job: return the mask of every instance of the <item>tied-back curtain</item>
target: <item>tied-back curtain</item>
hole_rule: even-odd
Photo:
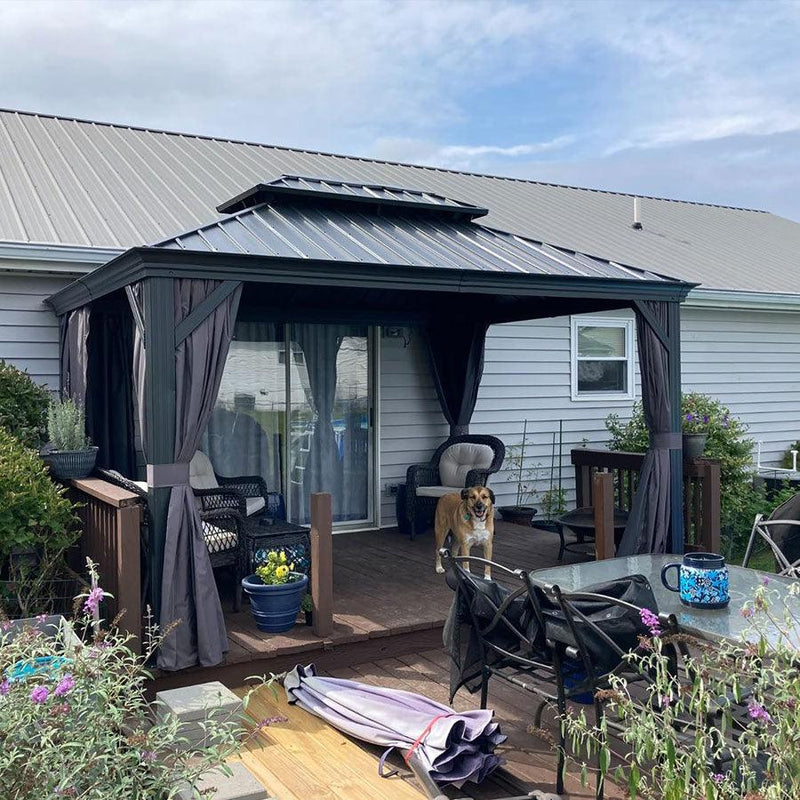
[[[425,328],[425,337],[430,358],[434,381],[442,411],[450,426],[450,436],[467,434],[475,406],[483,372],[485,345],[488,323],[484,320],[471,317],[469,309],[465,309],[463,319],[445,319],[428,324]]]
[[[62,317],[61,330],[61,389],[62,397],[72,399],[80,405],[84,405],[86,399],[88,354],[87,345],[89,333],[90,310],[88,306],[83,306],[70,312]]]
[[[618,557],[646,553],[662,553],[666,551],[669,533],[670,511],[670,450],[680,448],[680,434],[671,433],[671,407],[669,395],[669,360],[666,348],[641,314],[637,312],[637,334],[644,417],[650,434],[650,446],[640,471],[638,485],[624,534],[617,552]],[[668,329],[667,303],[646,300],[644,303],[664,330]]]
[[[241,289],[241,283],[175,350],[176,421],[174,459],[176,464],[186,465],[184,482],[173,485],[169,504],[163,569],[161,622],[162,628],[180,619],[180,623],[159,650],[158,666],[166,670],[177,670],[198,664],[208,666],[220,663],[227,648],[226,628],[198,511],[188,479],[188,465],[195,452],[214,408],[231,340]],[[177,324],[184,319],[218,287],[219,281],[193,279],[175,279],[175,318]]]

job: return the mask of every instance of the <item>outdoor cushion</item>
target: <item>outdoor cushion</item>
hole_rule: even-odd
[[[246,498],[246,512],[248,517],[253,515],[265,508],[265,499],[260,496],[258,497],[250,497]]]
[[[215,489],[219,487],[218,481],[215,476],[213,467],[207,455],[198,449],[190,463],[190,477],[189,481],[192,488],[200,490],[207,489]]]
[[[440,497],[446,494],[453,493],[461,493],[463,486],[436,486],[421,486],[416,488],[416,496],[433,497]]]
[[[465,488],[468,473],[474,469],[487,469],[491,466],[495,452],[489,445],[466,442],[461,442],[452,445],[443,452],[439,464],[439,474],[443,484]]]
[[[238,538],[235,532],[216,526],[207,522],[203,524],[203,535],[210,553],[216,553],[231,550],[237,548]]]

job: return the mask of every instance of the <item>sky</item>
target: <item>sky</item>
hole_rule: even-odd
[[[629,1],[539,2],[414,0],[410,2],[241,0],[187,2],[6,0],[0,3],[0,107],[40,112],[583,186],[765,209],[800,221],[800,2]]]

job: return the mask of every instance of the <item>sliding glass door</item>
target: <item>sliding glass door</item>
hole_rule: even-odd
[[[282,325],[238,320],[215,410],[202,444],[219,473],[227,475],[262,475],[270,490],[283,493],[289,520],[302,524],[309,522],[310,494],[320,491],[332,493],[334,521],[339,527],[368,527],[375,524],[373,430],[373,338],[367,326],[332,324],[302,324]]]

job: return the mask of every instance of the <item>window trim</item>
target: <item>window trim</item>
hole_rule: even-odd
[[[635,352],[634,319],[603,317],[594,317],[581,315],[571,317],[570,367],[571,377],[571,400],[580,402],[593,401],[627,401],[635,399],[635,377],[634,368]],[[625,342],[626,356],[604,359],[588,359],[592,360],[627,361],[627,391],[578,392],[578,327],[606,327],[623,328],[625,333]]]

